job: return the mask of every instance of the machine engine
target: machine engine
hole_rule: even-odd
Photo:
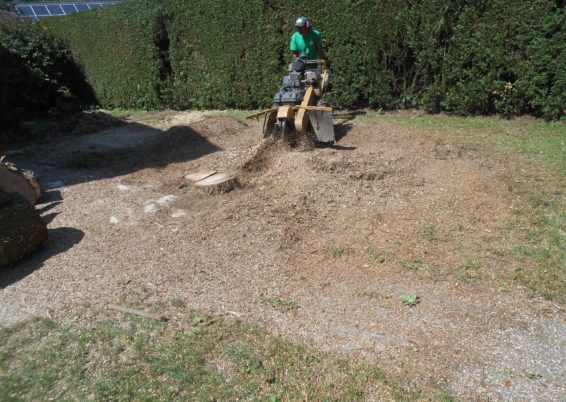
[[[311,86],[318,89],[321,79],[320,66],[317,62],[310,63],[304,58],[299,58],[289,65],[288,75],[284,76],[282,82],[280,89],[273,97],[273,106],[298,105],[303,101],[307,87]]]

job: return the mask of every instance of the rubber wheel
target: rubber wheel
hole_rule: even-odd
[[[282,119],[284,120],[281,120],[281,140],[284,141],[287,139],[288,135],[288,122],[286,119]]]

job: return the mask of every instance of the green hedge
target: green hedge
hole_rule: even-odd
[[[49,107],[53,103],[59,89],[63,86],[70,86],[69,82],[64,79],[65,73],[70,68],[70,64],[67,50],[48,38],[38,26],[29,24],[23,24],[13,18],[0,21],[0,110],[8,110],[15,107],[26,107],[32,109]],[[4,116],[0,116],[2,122]]]
[[[273,33],[280,29],[275,12],[267,6],[267,2],[259,1],[237,1],[233,0],[204,2],[178,0],[166,2],[163,12],[167,15],[167,27],[170,44],[169,54],[172,71],[165,100],[167,105],[174,108],[214,108],[237,107],[249,108],[267,103],[274,92],[276,82],[281,78],[281,66],[284,61],[281,56],[281,39]]]
[[[475,1],[457,0],[296,0],[283,2],[266,0],[139,0],[67,17],[48,19],[44,23],[53,34],[67,43],[77,62],[81,65],[101,105],[105,107],[167,108],[252,108],[269,105],[290,57],[288,46],[294,20],[299,15],[308,15],[322,32],[334,73],[333,89],[329,97],[336,106],[389,108],[422,106],[433,112],[446,111],[462,114],[498,114],[506,116],[531,113],[555,119],[563,116],[566,102],[566,25],[563,1],[535,0],[479,0]]]
[[[82,66],[88,82],[93,89],[100,104],[106,108],[134,108],[149,109],[162,107],[162,103],[157,91],[159,83],[157,58],[153,39],[159,6],[157,1],[136,0],[115,6],[102,8],[65,17],[48,18],[42,22],[54,36],[66,43],[78,64]]]
[[[562,109],[551,106],[557,101],[548,95],[556,92],[558,83],[555,79],[561,77],[563,83],[566,78],[564,56],[566,56],[566,41],[564,41],[564,10],[553,7],[552,2],[537,0],[522,3],[522,7],[517,7],[517,2],[498,1],[491,7],[483,9],[464,6],[449,42],[449,51],[442,69],[434,81],[433,88],[439,88],[444,96],[440,101],[441,109],[457,112],[461,114],[487,114],[496,113],[507,116],[530,112],[541,113],[551,118],[556,118],[563,114],[566,96],[562,82]],[[561,38],[552,37],[545,22],[548,18],[556,18],[558,13],[562,15]],[[562,64],[548,60],[549,53],[554,53],[555,58],[562,54]]]

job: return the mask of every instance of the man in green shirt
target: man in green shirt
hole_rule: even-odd
[[[324,55],[322,47],[322,38],[321,33],[313,28],[309,19],[305,17],[299,17],[296,21],[295,26],[297,30],[292,36],[290,45],[290,49],[293,55],[293,60],[297,59],[302,52],[306,53],[308,60],[324,59]]]

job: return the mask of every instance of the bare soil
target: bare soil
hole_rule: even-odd
[[[129,117],[125,124],[82,136],[55,136],[53,140],[23,146],[11,159],[39,174],[47,191],[39,208],[49,224],[50,238],[41,250],[18,265],[0,273],[0,322],[5,325],[52,310],[63,310],[76,303],[114,304],[133,297],[146,301],[181,299],[189,306],[239,316],[294,341],[375,363],[389,372],[416,380],[422,386],[438,386],[463,400],[566,400],[566,327],[564,312],[556,304],[527,297],[526,292],[503,281],[475,280],[475,261],[494,261],[490,269],[512,270],[511,261],[500,261],[492,251],[517,209],[526,205],[521,192],[514,191],[514,164],[502,157],[460,147],[448,137],[441,138],[423,130],[405,129],[386,122],[353,119],[347,123],[336,121],[341,138],[337,146],[309,150],[260,141],[261,123],[246,123],[227,117],[209,117],[204,113],[178,113],[170,119],[149,122]],[[238,172],[241,189],[213,196],[184,182],[183,176],[203,168]],[[401,295],[419,295],[420,304],[409,308],[400,301]]]

